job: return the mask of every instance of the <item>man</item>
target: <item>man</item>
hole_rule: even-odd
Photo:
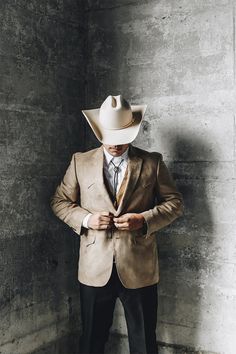
[[[70,164],[61,183],[57,188],[51,202],[54,213],[81,237],[78,276],[80,284],[81,313],[83,330],[80,348],[82,353],[104,353],[104,349],[112,322],[114,307],[118,296],[123,304],[127,325],[130,353],[157,353],[156,335],[157,309],[157,285],[159,278],[158,259],[155,232],[169,224],[182,214],[183,209],[182,196],[177,190],[160,153],[155,152],[151,153],[135,147],[131,143],[137,136],[147,105],[131,105],[121,95],[115,96],[109,95],[99,108],[82,111],[94,133],[102,145],[98,148],[82,153],[73,154]]]

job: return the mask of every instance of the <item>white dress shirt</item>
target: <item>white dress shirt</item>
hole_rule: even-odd
[[[106,149],[104,147],[104,170],[105,176],[108,182],[112,192],[114,193],[114,183],[113,185],[114,179],[114,166],[112,162],[117,166],[119,165],[118,175],[118,179],[117,192],[118,192],[125,174],[128,162],[128,148],[121,156],[115,157],[114,157],[108,153]]]
[[[113,193],[114,193],[114,166],[112,162],[117,166],[119,165],[118,175],[118,179],[117,192],[118,192],[124,177],[126,170],[128,162],[128,152],[129,148],[127,148],[125,152],[121,155],[117,157],[115,157],[108,153],[108,151],[103,146],[104,154],[104,162],[103,166],[105,177],[106,178],[110,188]],[[86,228],[88,228],[88,220],[91,214],[92,213],[88,213],[83,220],[82,225]],[[123,160],[122,162],[120,161]]]

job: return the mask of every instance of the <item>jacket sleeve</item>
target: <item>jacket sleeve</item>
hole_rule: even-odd
[[[141,213],[144,217],[147,225],[147,236],[154,232],[155,232],[168,225],[183,214],[183,210],[184,210],[182,194],[177,191],[175,183],[166,166],[163,160],[163,156],[161,155],[157,168],[157,188],[158,204],[153,208],[148,210]]]
[[[50,205],[55,215],[73,229],[79,235],[83,233],[82,223],[84,218],[89,212],[81,207],[77,202],[79,194],[79,185],[76,174],[75,155],[73,153],[71,161],[61,182],[56,189],[54,194],[50,200]]]

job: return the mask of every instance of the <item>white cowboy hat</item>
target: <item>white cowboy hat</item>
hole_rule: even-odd
[[[115,96],[109,95],[102,104],[101,107],[96,109],[82,110],[82,112],[87,120],[95,135],[99,141],[105,144],[112,145],[116,145],[127,144],[133,141],[136,137],[139,131],[140,126],[146,110],[147,105],[131,105],[120,95]]]

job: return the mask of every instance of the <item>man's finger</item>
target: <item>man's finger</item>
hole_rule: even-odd
[[[129,227],[119,227],[118,229],[122,231],[129,231],[130,230]]]
[[[113,223],[109,220],[102,220],[97,223],[100,225],[112,225]]]
[[[113,216],[113,214],[108,211],[103,211],[99,214],[106,216]]]
[[[110,216],[100,216],[99,219],[101,221],[108,221],[112,220],[112,217]]]
[[[121,223],[114,223],[116,227],[120,229],[120,228],[125,227],[129,227],[129,224],[127,222],[123,222]]]
[[[104,230],[112,228],[111,227],[111,225],[100,225],[99,228],[100,230]]]
[[[114,222],[119,222],[117,223],[126,222],[129,218],[129,216],[127,215],[123,215],[117,218],[113,218]]]

